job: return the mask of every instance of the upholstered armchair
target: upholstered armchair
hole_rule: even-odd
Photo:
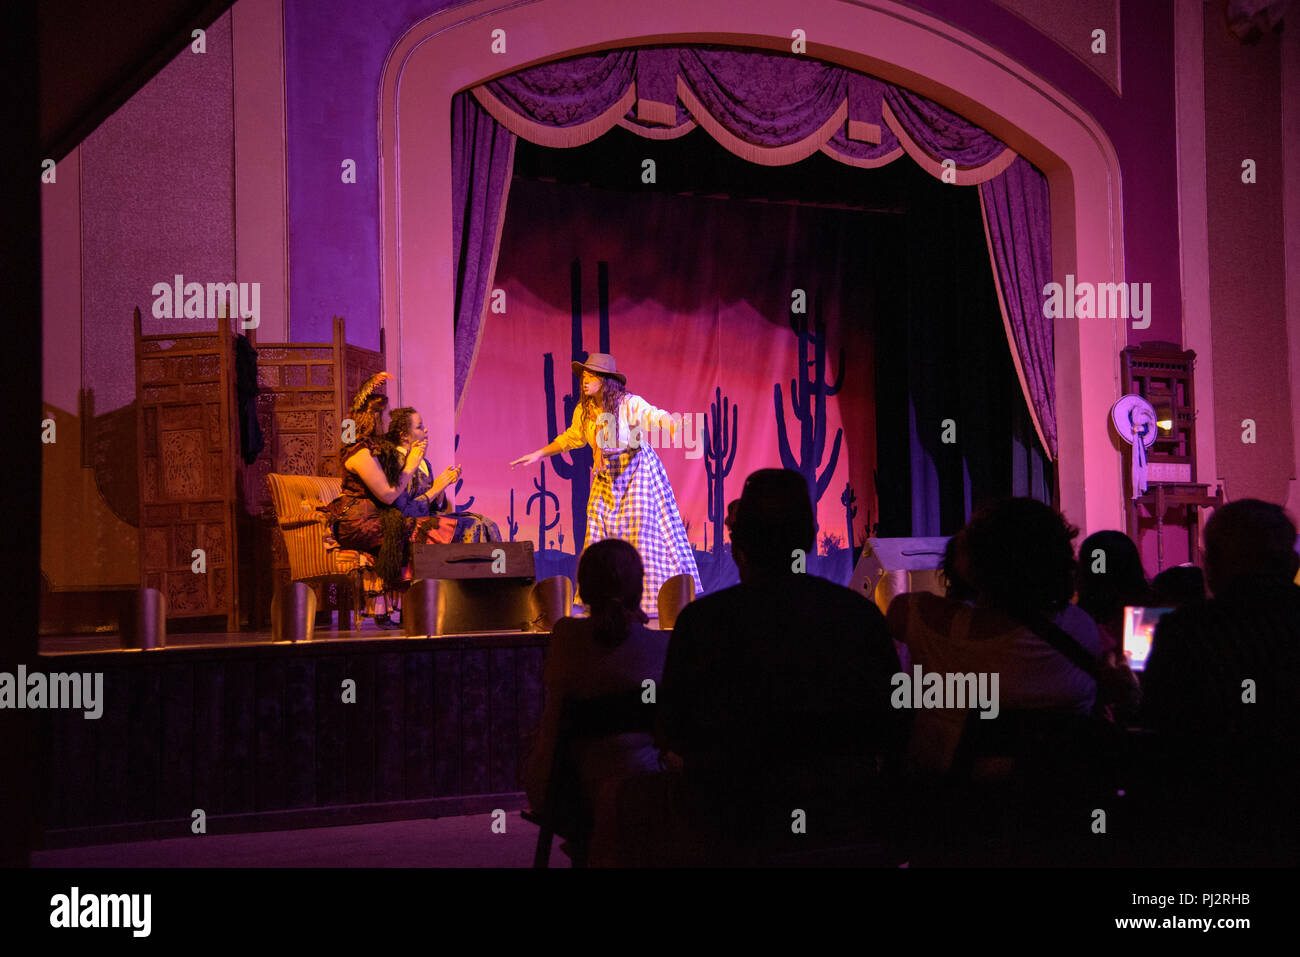
[[[279,529],[282,533],[289,561],[291,579],[316,586],[332,583],[342,586],[349,599],[353,630],[359,631],[364,609],[364,595],[368,586],[367,575],[373,578],[373,558],[365,553],[326,545],[329,530],[325,515],[316,509],[331,502],[341,494],[341,479],[332,477],[293,475],[269,473],[267,479]]]

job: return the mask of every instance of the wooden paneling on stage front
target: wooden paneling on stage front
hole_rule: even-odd
[[[517,633],[428,639],[397,638],[42,656],[40,668],[47,673],[103,672],[103,715],[93,720],[69,710],[43,712],[46,773],[42,808],[46,848],[190,835],[193,810],[205,811],[209,834],[516,809],[524,805],[518,776],[541,711],[543,651],[550,635]],[[344,679],[355,680],[355,704],[342,703]]]

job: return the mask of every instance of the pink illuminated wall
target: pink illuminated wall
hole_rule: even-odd
[[[1121,90],[1121,67],[1120,0],[1072,0],[1068,3],[1060,3],[1049,0],[994,0],[1048,35],[1104,80],[1118,94]],[[1103,33],[1099,38],[1094,34],[1099,30]]]
[[[1281,115],[1281,36],[1271,33],[1253,44],[1244,44],[1226,29],[1218,3],[1205,6],[1205,69],[1206,157],[1212,326],[1213,376],[1218,471],[1230,499],[1250,497],[1286,503],[1296,462],[1292,431],[1295,383],[1289,366],[1286,312],[1283,213],[1284,179]],[[1251,158],[1256,164],[1256,182],[1244,184],[1242,163]],[[1247,419],[1255,423],[1255,442],[1249,440]]]

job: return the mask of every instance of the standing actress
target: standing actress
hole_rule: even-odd
[[[511,467],[530,466],[542,458],[589,444],[593,450],[593,472],[587,514],[586,544],[615,537],[630,542],[640,552],[645,572],[641,606],[647,614],[656,615],[658,591],[667,580],[679,574],[691,574],[698,594],[703,591],[695,561],[663,463],[644,438],[653,428],[674,434],[677,426],[669,414],[626,390],[626,376],[618,372],[612,356],[595,352],[586,363],[572,362],[574,373],[581,373],[581,402],[576,406],[570,427],[548,445],[511,462]]]

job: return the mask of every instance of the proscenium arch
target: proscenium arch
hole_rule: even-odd
[[[381,79],[379,113],[382,320],[400,402],[420,408],[429,427],[431,459],[451,462],[454,449],[454,254],[452,249],[451,102],[455,93],[539,63],[602,50],[653,44],[732,45],[789,52],[793,29],[805,30],[808,56],[877,76],[918,92],[977,123],[1038,167],[1050,182],[1054,281],[1072,273],[1079,282],[1123,282],[1121,177],[1117,154],[1099,125],[1072,100],[1004,54],[952,26],[893,0],[804,0],[797,7],[783,0],[754,0],[745,6],[741,33],[732,0],[657,0],[652,4],[613,4],[605,0],[484,0],[434,14],[407,30],[389,54]],[[1119,353],[1127,341],[1123,319],[1054,320],[1059,454],[1056,462],[1062,509],[1085,532],[1123,527],[1122,461],[1106,430],[1108,410],[1119,394]],[[490,53],[492,32],[505,30],[505,53]]]

